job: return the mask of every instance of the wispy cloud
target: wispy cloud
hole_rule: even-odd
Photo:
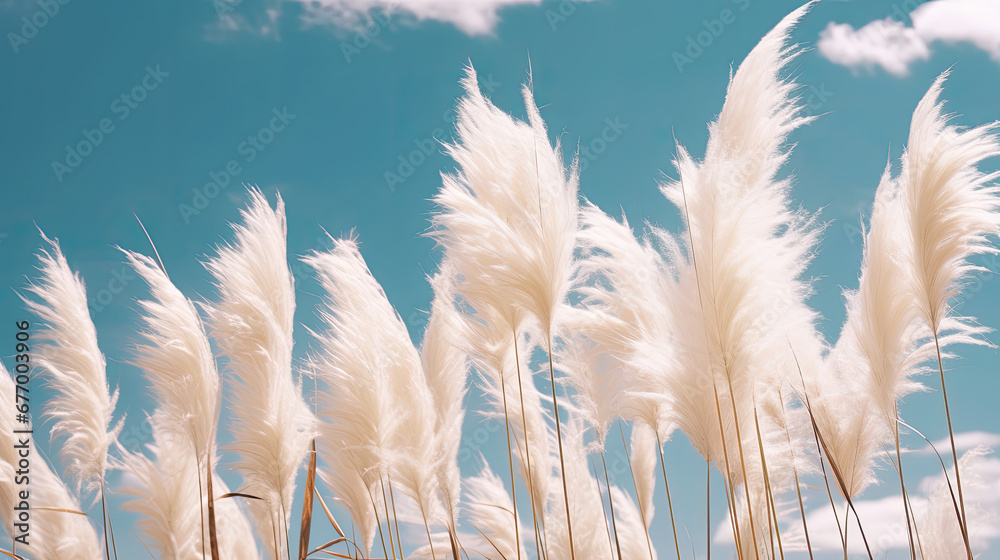
[[[1000,533],[1000,459],[993,455],[990,448],[1000,446],[1000,434],[980,431],[955,434],[956,449],[963,455],[960,464],[970,522],[970,535],[975,553],[992,552]],[[906,519],[900,494],[896,493],[885,497],[854,500],[854,505],[862,524],[872,554],[880,558],[891,550],[908,550]],[[940,541],[961,539],[953,515],[953,505],[944,475],[936,474],[907,482],[910,501],[921,535],[932,534]],[[814,552],[842,550],[841,532],[848,510],[848,504],[836,493],[836,517],[824,494],[816,501],[806,495],[806,516],[811,545]],[[785,551],[806,551],[802,521],[793,496],[791,503],[779,501],[779,517],[782,526],[781,533]],[[848,547],[851,554],[866,555],[866,550],[856,517],[851,511],[849,524]],[[715,528],[713,542],[717,545],[733,546],[732,524],[727,515]],[[933,443],[950,464],[950,444],[946,439]],[[918,455],[934,454],[929,446],[912,452]],[[891,487],[892,467],[888,467],[885,480]],[[931,460],[914,457],[909,460],[911,468],[919,461]],[[952,468],[948,476],[955,485],[954,472]],[[932,465],[939,466],[935,458]]]
[[[905,76],[914,62],[931,58],[933,43],[940,42],[949,44],[969,43],[989,54],[994,61],[1000,63],[1000,3],[995,0],[933,0],[920,5],[909,15],[910,25],[893,17],[873,21],[856,30],[851,25],[832,22],[821,32],[818,47],[821,54],[831,61],[854,69],[879,67],[896,76]]]
[[[955,442],[956,452],[960,454],[979,446],[983,446],[993,448],[1000,448],[1000,434],[993,433],[982,431],[972,431],[955,434]],[[938,452],[945,456],[950,453],[951,445],[949,439],[944,438],[933,442],[934,447]],[[929,455],[933,454],[934,450],[931,446],[927,446],[914,452]]]
[[[327,26],[339,32],[355,32],[381,17],[389,16],[401,22],[414,24],[427,21],[435,21],[451,25],[470,36],[491,35],[500,21],[500,11],[507,7],[519,5],[540,5],[546,0],[269,0],[268,21],[263,24],[254,24],[250,16],[232,13],[244,0],[213,0],[217,6],[221,4],[216,30],[221,32],[252,31],[263,36],[273,34],[273,24],[278,18],[282,3],[297,3],[301,5],[302,23],[306,26]],[[592,0],[573,0],[574,3]]]
[[[978,553],[992,551],[1000,531],[995,521],[1000,513],[1000,459],[987,455],[989,449],[979,446],[970,448],[960,461],[973,550]],[[958,527],[953,517],[953,506],[944,475],[939,474],[921,478],[916,486],[908,483],[911,506],[921,534],[926,542],[929,536],[940,542],[950,539],[961,543]],[[882,498],[853,501],[872,552],[877,558],[889,551],[908,549],[906,522],[901,496],[896,494]],[[842,550],[838,525],[827,502],[814,506],[807,514],[808,529],[814,550]],[[852,512],[848,540],[849,552],[857,554],[866,553],[856,518]],[[996,441],[1000,435],[974,432],[956,435],[956,446],[961,448],[977,439]],[[847,504],[841,500],[837,504],[837,515],[842,526],[847,510]],[[785,531],[791,534],[802,531],[801,521]],[[953,468],[950,473],[951,483],[955,484]],[[939,452],[947,448],[939,446]]]
[[[353,29],[366,21],[369,13],[375,10],[405,14],[419,21],[437,21],[450,24],[469,35],[483,35],[492,33],[500,20],[499,11],[505,7],[524,4],[533,5],[541,4],[543,0],[296,0],[302,2],[307,18],[316,23],[327,23],[343,29]]]

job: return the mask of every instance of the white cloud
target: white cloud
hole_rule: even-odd
[[[820,53],[832,62],[856,69],[881,67],[890,73],[899,76],[906,76],[913,61],[929,59],[934,42],[954,43],[969,43],[989,54],[992,59],[1000,63],[1000,0],[933,0],[920,5],[910,13],[911,26],[889,17],[871,22],[856,30],[850,25],[831,22],[820,34],[818,45]]]
[[[1000,535],[1000,530],[995,521],[1000,513],[1000,459],[986,456],[986,450],[982,447],[969,451],[961,460],[963,485],[971,539],[974,552],[994,551],[991,545]],[[921,478],[915,486],[909,479],[907,485],[914,516],[922,535],[932,535],[940,542],[950,537],[952,541],[961,541],[953,514],[954,508],[943,474]],[[861,519],[872,554],[879,558],[889,550],[903,550],[908,548],[905,517],[901,496],[896,495],[875,499],[854,499],[854,505]],[[828,502],[811,509],[806,515],[811,541],[815,550],[841,550],[839,529]],[[854,554],[866,553],[856,518],[851,514],[851,531],[848,537],[849,551]],[[846,503],[839,499],[837,505],[838,517],[841,524],[844,520]],[[801,522],[790,529],[801,531]],[[949,557],[938,554],[932,557]]]
[[[929,47],[915,30],[891,19],[873,21],[857,30],[848,24],[838,24],[831,22],[821,34],[818,46],[820,53],[832,62],[853,68],[880,66],[890,73],[897,75],[905,75],[911,63],[918,59],[927,59],[930,55]]]
[[[307,20],[311,23],[329,23],[344,29],[353,29],[368,19],[369,13],[374,10],[392,14],[403,13],[420,21],[432,20],[451,24],[469,35],[480,35],[492,33],[500,19],[498,13],[500,9],[508,6],[521,4],[538,5],[543,0],[298,0],[305,6]]]
[[[1000,434],[981,431],[972,431],[959,433],[955,435],[955,442],[956,452],[959,454],[979,446],[995,448],[1000,448]],[[935,448],[943,457],[947,458],[950,455],[951,445],[949,438],[943,438],[933,443]],[[929,445],[917,451],[917,453],[930,455],[934,454],[934,450]]]
[[[245,0],[212,0],[220,17],[209,30],[210,38],[218,38],[234,32],[250,32],[262,36],[276,36],[276,22],[280,19],[282,3],[296,3],[302,6],[302,23],[306,26],[328,26],[339,34],[346,36],[356,33],[364,34],[368,40],[374,40],[386,26],[395,23],[417,23],[427,21],[435,21],[451,25],[471,36],[493,34],[500,20],[500,12],[503,8],[519,5],[540,5],[547,1],[553,6],[545,12],[546,19],[554,17],[562,21],[577,9],[577,4],[594,0],[517,0],[261,0],[268,7],[268,20],[261,22],[256,10],[243,6]],[[15,0],[0,0],[1,3]]]
[[[237,33],[246,33],[266,38],[279,39],[279,22],[281,15],[280,5],[276,4],[261,11],[251,10],[242,6],[244,0],[212,0],[218,16],[214,24],[207,26],[205,35],[206,39],[214,41],[223,41]]]
[[[956,446],[962,455],[960,465],[973,549],[976,553],[993,552],[1000,532],[1000,459],[990,455],[989,447],[1000,441],[1000,434],[985,432],[956,433]],[[889,551],[908,550],[906,519],[895,473],[891,471],[882,479],[891,495],[872,499],[854,498],[854,507],[861,519],[868,544],[874,556],[881,559]],[[951,496],[942,473],[918,479],[907,477],[907,486],[911,505],[921,533],[934,535],[940,542],[936,548],[949,547],[948,540],[960,539]],[[841,533],[848,507],[843,498],[836,494],[836,519],[825,492],[806,496],[806,518],[812,550],[816,552],[842,550]],[[783,527],[781,531],[786,550],[806,550],[803,527],[797,503],[781,503],[779,518]],[[848,545],[850,554],[866,556],[866,550],[856,517],[852,511],[850,515]],[[714,530],[713,543],[732,547],[734,541],[728,514]],[[933,453],[928,448],[915,451],[918,456],[908,460],[912,469],[918,459],[926,466],[938,467],[937,458],[920,458],[920,454]],[[945,460],[950,465],[950,444],[946,441],[934,442],[940,452],[947,453]],[[942,558],[951,557],[946,553],[932,555],[927,557]],[[949,475],[954,486],[954,469]]]

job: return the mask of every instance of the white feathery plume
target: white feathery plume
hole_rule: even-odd
[[[370,554],[378,528],[378,513],[383,507],[383,495],[377,485],[380,462],[372,457],[371,451],[360,447],[337,449],[336,445],[344,445],[331,438],[337,434],[331,430],[329,423],[321,422],[318,428],[319,433],[317,451],[326,467],[318,467],[317,472],[336,497],[347,509],[360,534],[360,540],[355,543],[360,549],[362,555],[366,557]]]
[[[566,328],[562,330],[560,347],[556,351],[556,369],[564,374],[560,381],[573,390],[572,399],[575,415],[585,421],[595,432],[595,439],[587,447],[592,451],[603,451],[608,430],[613,422],[619,415],[619,406],[625,393],[628,373],[620,362],[605,352],[596,341],[577,331]],[[607,324],[594,310],[573,308],[560,312],[577,324],[585,322],[600,322]]]
[[[33,453],[30,469],[30,507],[32,508],[27,547],[23,543],[17,544],[17,553],[29,555],[36,560],[98,560],[103,557],[97,534],[86,516],[56,511],[43,510],[38,508],[54,508],[81,512],[80,504],[59,477],[37,453]],[[22,434],[15,434],[14,430],[22,428],[14,423],[13,415],[4,414],[0,416],[0,511],[0,519],[9,536],[15,536],[14,524],[21,522],[14,516],[17,512],[14,508],[20,501],[18,493],[25,488],[17,483],[16,474],[20,458],[15,447],[23,439]],[[0,363],[0,398],[4,402],[15,403],[15,385],[4,366]],[[37,452],[36,442],[32,441],[28,444]]]
[[[422,369],[419,355],[411,341],[405,325],[370,272],[353,240],[337,239],[329,252],[312,252],[302,261],[316,270],[326,295],[325,307],[319,312],[328,332],[316,335],[323,351],[312,359],[312,368],[327,384],[321,414],[325,460],[332,453],[351,453],[368,489],[385,474],[415,499],[427,524],[441,521],[441,506],[438,494],[437,448],[427,443],[433,441],[437,417],[433,398]],[[356,484],[356,478],[345,475],[351,484]]]
[[[139,357],[136,364],[146,372],[158,402],[155,425],[166,436],[177,438],[177,444],[192,449],[198,465],[208,461],[215,462],[216,435],[221,405],[221,384],[208,337],[195,305],[180,292],[160,267],[149,257],[129,251],[124,251],[129,263],[149,285],[153,300],[139,301],[148,330],[143,333],[148,343],[137,347]]]
[[[648,530],[655,513],[654,504],[654,497],[656,478],[657,454],[657,442],[656,433],[647,425],[637,423],[632,426],[630,441],[630,452],[631,466],[637,494],[637,505]]]
[[[480,93],[474,68],[469,67],[462,84],[466,92],[458,107],[458,143],[447,146],[447,151],[460,167],[456,175],[444,174],[442,189],[433,199],[442,209],[433,219],[436,229],[432,235],[443,245],[461,280],[456,291],[478,312],[490,307],[495,308],[513,329],[519,327],[519,319],[526,311],[536,316],[545,335],[550,332],[556,310],[568,291],[577,221],[577,179],[575,165],[568,176],[564,168],[559,144],[552,148],[529,86],[522,88],[529,122],[518,122],[494,106]]]
[[[445,264],[439,273],[430,279],[435,294],[431,313],[421,346],[421,360],[436,411],[435,438],[435,461],[438,471],[438,480],[443,504],[448,510],[447,522],[452,530],[456,531],[457,509],[461,496],[461,475],[458,463],[458,457],[462,436],[462,426],[465,414],[464,399],[466,394],[469,363],[467,356],[461,349],[462,343],[460,339],[465,320],[455,306],[454,284],[456,280],[453,271]]]
[[[898,194],[898,185],[890,179],[888,165],[877,190],[869,227],[864,239],[865,245],[858,290],[845,293],[847,317],[836,345],[827,357],[821,370],[807,376],[806,389],[813,417],[823,441],[824,452],[840,473],[848,497],[858,496],[875,478],[873,470],[885,444],[892,445],[898,400],[923,387],[912,378],[920,372],[919,362],[928,357],[928,346],[918,344],[922,333],[915,322],[915,309],[899,274],[905,258],[905,238],[904,209]]]
[[[105,369],[105,359],[98,346],[96,330],[89,314],[85,287],[82,279],[71,270],[56,240],[50,240],[42,234],[49,247],[39,253],[41,279],[30,284],[29,289],[40,301],[23,298],[29,310],[37,315],[45,325],[37,337],[46,342],[37,346],[37,362],[45,371],[56,394],[48,403],[46,415],[56,418],[50,433],[53,440],[65,437],[60,454],[68,477],[75,480],[78,492],[84,486],[89,490],[101,490],[108,461],[108,451],[121,429],[124,419],[112,428],[111,423],[119,391],[110,394]]]
[[[200,473],[194,452],[186,436],[164,426],[157,418],[153,418],[155,444],[149,446],[155,457],[155,461],[142,454],[121,450],[122,460],[118,467],[130,475],[124,487],[125,493],[135,496],[123,507],[140,515],[137,524],[145,537],[144,543],[158,551],[164,560],[201,560],[209,539],[208,527],[202,523],[201,511],[207,506],[207,496],[199,492],[195,483],[207,474]],[[225,558],[260,558],[249,521],[236,500],[217,500],[215,505],[217,517],[217,532],[220,554]],[[222,479],[213,474],[213,486],[217,491],[217,496],[227,493],[228,489]]]
[[[578,213],[577,189],[578,171],[575,161],[568,173],[564,167],[560,144],[551,145],[528,84],[522,90],[529,122],[516,121],[489,102],[479,90],[475,71],[470,66],[462,83],[466,92],[458,107],[457,142],[445,148],[458,165],[457,173],[443,175],[441,189],[434,199],[440,210],[433,218],[434,236],[440,243],[460,280],[455,290],[480,319],[501,319],[489,328],[499,332],[509,331],[512,340],[517,341],[526,319],[532,317],[538,322],[550,359],[556,314],[569,289]],[[550,379],[556,422],[556,433],[562,446],[554,379]],[[515,400],[507,409],[517,409],[521,404]],[[539,428],[522,427],[530,432]],[[537,454],[532,445],[530,455]]]
[[[125,503],[124,508],[139,515],[138,526],[144,537],[144,542],[159,553],[164,560],[195,560],[202,557],[202,525],[199,513],[198,469],[193,449],[189,449],[184,439],[162,433],[158,433],[156,445],[149,446],[156,457],[155,462],[142,454],[122,450],[122,468],[134,478],[133,482],[125,484],[124,491],[136,498]]]
[[[791,154],[786,139],[794,129],[811,121],[794,95],[796,84],[781,73],[801,50],[788,42],[790,31],[811,7],[812,1],[789,14],[756,45],[730,79],[725,104],[716,121],[711,124],[704,160],[698,164],[680,145],[674,164],[680,178],[662,187],[663,194],[681,210],[686,226],[686,259],[678,264],[679,293],[675,298],[676,338],[681,369],[668,379],[678,424],[702,455],[726,474],[731,495],[743,497],[732,504],[750,515],[749,541],[742,548],[760,549],[759,531],[768,529],[768,504],[760,454],[773,455],[756,433],[757,420],[768,421],[756,413],[755,396],[777,391],[798,378],[799,363],[808,369],[819,365],[821,346],[814,324],[817,315],[804,303],[812,287],[802,278],[819,234],[809,213],[789,209],[790,178],[778,179],[776,175]],[[781,490],[772,484],[772,496]]]
[[[910,393],[924,388],[911,378],[920,373],[919,364],[933,355],[933,348],[918,343],[927,332],[915,324],[916,312],[905,278],[901,282],[900,273],[908,259],[909,251],[906,238],[905,209],[899,186],[892,182],[888,164],[876,192],[869,232],[865,238],[864,256],[858,292],[847,293],[847,328],[852,329],[863,359],[869,368],[868,375],[859,376],[870,381],[868,394],[872,395],[878,408],[887,418],[890,426],[895,426],[897,402]]]
[[[754,464],[758,449],[753,417],[753,396],[767,386],[776,389],[798,376],[794,357],[811,368],[819,362],[820,346],[814,325],[815,313],[805,305],[810,285],[801,279],[818,235],[811,216],[788,209],[789,179],[778,180],[775,175],[790,155],[785,141],[791,131],[812,119],[801,115],[801,106],[792,95],[796,85],[780,75],[800,49],[786,44],[791,29],[810,7],[810,2],[788,15],[758,43],[730,80],[725,104],[717,120],[712,124],[704,162],[696,163],[681,146],[675,164],[681,179],[663,187],[664,194],[680,209],[686,221],[687,260],[679,265],[679,292],[675,299],[676,332],[683,369],[669,380],[679,424],[704,457],[722,467],[727,456],[732,483],[744,482],[745,467]],[[716,404],[717,393],[726,433],[723,451]]]
[[[407,553],[407,557],[416,560],[445,560],[453,558],[451,547],[451,535],[446,531],[432,532],[431,538],[434,545],[434,554],[429,545],[422,545],[411,552]],[[461,550],[480,552],[481,545],[494,552],[496,552],[480,534],[457,533],[456,535],[461,545]],[[417,516],[416,523],[423,523]]]
[[[685,434],[698,452],[708,461],[717,461],[716,465],[721,470],[725,467],[719,419],[715,395],[719,395],[719,410],[724,414],[723,423],[727,430],[726,437],[736,437],[731,422],[731,411],[723,399],[725,387],[714,375],[709,355],[704,349],[707,340],[697,293],[698,289],[692,269],[684,267],[677,289],[678,296],[673,304],[676,326],[677,354],[682,366],[674,377],[668,379],[668,392],[679,429]],[[654,344],[642,344],[637,356],[643,360],[654,360],[660,351]],[[727,473],[727,477],[737,473]]]
[[[611,489],[611,495],[614,505],[618,538],[622,551],[622,559],[651,560],[657,560],[657,552],[649,536],[648,528],[643,525],[643,517],[637,503],[625,492],[614,485]]]
[[[987,242],[987,237],[1000,233],[1000,188],[991,182],[1000,176],[1000,172],[983,174],[976,168],[983,160],[1000,155],[1000,139],[997,134],[999,122],[964,130],[950,125],[939,98],[948,71],[938,77],[918,105],[913,115],[907,149],[902,159],[900,190],[905,205],[909,235],[913,297],[921,319],[935,333],[951,332],[948,342],[978,342],[977,335],[985,331],[967,320],[951,316],[950,301],[960,293],[962,281],[972,273],[984,270],[968,261],[973,255],[995,254],[999,251]]]
[[[951,300],[960,293],[962,283],[971,273],[985,269],[970,262],[972,255],[997,254],[999,250],[986,241],[1000,232],[1000,186],[993,182],[1000,176],[1000,171],[986,175],[977,169],[983,160],[1000,155],[1000,123],[996,122],[965,130],[949,125],[939,98],[948,71],[937,78],[914,112],[906,151],[903,156],[900,183],[906,209],[910,249],[908,265],[913,300],[921,320],[931,332],[938,364],[952,455],[956,470],[957,492],[961,519],[967,536],[967,516],[960,466],[955,445],[943,364],[942,348],[955,343],[987,344],[978,336],[989,330],[970,319],[951,314]]]
[[[489,560],[508,560],[519,557],[527,557],[522,541],[519,551],[517,534],[526,535],[526,531],[522,528],[517,532],[515,525],[512,500],[502,479],[493,472],[483,459],[479,475],[465,478],[465,501],[468,523],[482,533],[487,542],[481,544],[477,552]]]
[[[988,547],[990,537],[995,536],[999,512],[993,506],[999,484],[997,476],[1000,472],[1000,460],[988,457],[993,451],[985,446],[978,446],[963,454],[959,463],[966,493],[971,499],[966,502],[969,526],[969,536],[973,549]],[[943,475],[936,478],[930,487],[925,511],[918,521],[919,533],[921,537],[923,557],[929,560],[949,560],[966,557],[963,535],[956,515],[952,492],[955,487],[954,469],[950,469],[947,475],[951,483],[951,491]]]
[[[632,420],[641,420],[658,431],[662,442],[669,439],[673,424],[669,418],[664,377],[672,374],[677,365],[673,352],[671,316],[668,299],[673,283],[673,276],[663,259],[648,241],[641,244],[636,240],[625,218],[619,223],[588,202],[581,210],[581,228],[577,236],[584,257],[576,263],[574,291],[583,298],[579,306],[563,311],[564,344],[559,355],[566,382],[576,390],[575,400],[597,433],[597,442],[603,444],[607,428],[617,415]],[[658,348],[656,360],[639,353],[644,348]]]
[[[393,412],[387,367],[383,367],[376,340],[374,322],[367,320],[367,307],[350,295],[360,291],[365,296],[364,277],[355,278],[348,274],[326,272],[318,267],[319,283],[327,290],[329,300],[320,313],[328,332],[313,333],[320,345],[320,351],[309,358],[309,371],[326,385],[320,397],[317,450],[326,468],[320,468],[319,473],[334,494],[348,509],[361,534],[360,545],[365,556],[371,551],[377,527],[377,506],[381,504],[383,494],[379,485],[386,471],[385,451],[391,445],[390,436],[400,418]],[[346,286],[336,283],[351,281],[362,284],[349,291]],[[314,266],[323,266],[323,262],[313,257]]]
[[[291,368],[294,303],[294,287],[286,256],[286,223],[283,203],[279,195],[274,211],[259,190],[250,189],[250,206],[241,212],[244,224],[234,224],[236,244],[222,246],[206,266],[215,278],[220,298],[218,303],[207,305],[213,335],[223,354],[229,358],[229,368],[235,377],[234,396],[233,449],[240,455],[235,467],[244,477],[243,491],[262,499],[249,501],[269,554],[274,558],[285,556],[286,538],[295,487],[295,478],[313,437],[313,417],[302,397],[301,388],[293,379]]]
[[[216,433],[221,404],[221,383],[207,335],[195,305],[178,290],[152,258],[125,250],[129,263],[148,284],[154,299],[140,302],[148,329],[144,334],[149,344],[139,346],[137,365],[144,369],[152,386],[158,406],[148,421],[153,425],[155,462],[140,454],[122,452],[122,467],[140,482],[128,491],[138,498],[127,506],[144,515],[139,525],[165,558],[199,558],[208,542],[208,527],[203,518],[208,496],[203,488],[200,492],[193,483],[203,481],[216,462]],[[213,474],[213,483],[220,553],[228,556],[234,550],[257,557],[256,545],[247,519],[234,500],[216,500],[228,490],[219,478]],[[221,527],[219,515],[226,515],[226,528]]]

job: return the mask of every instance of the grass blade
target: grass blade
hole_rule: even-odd
[[[313,497],[315,493],[316,461],[316,444],[314,438],[310,446],[310,456],[307,474],[306,487],[305,487],[301,522],[299,548],[299,560],[304,560],[311,553],[307,552],[308,548],[311,529],[311,522],[313,510]]]

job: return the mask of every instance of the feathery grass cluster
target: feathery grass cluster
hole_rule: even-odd
[[[875,556],[852,502],[877,479],[878,465],[891,465],[902,494],[910,556],[929,559],[973,558],[984,519],[971,497],[986,483],[977,467],[988,451],[979,447],[959,458],[954,442],[939,457],[945,475],[917,512],[903,467],[899,433],[912,429],[897,414],[901,397],[924,388],[917,375],[937,371],[946,412],[945,349],[957,343],[983,344],[984,327],[954,313],[949,304],[975,267],[970,257],[998,251],[989,242],[1000,230],[997,173],[983,174],[978,165],[1000,152],[996,125],[965,129],[951,125],[940,100],[946,74],[935,81],[913,114],[909,142],[897,177],[887,167],[875,195],[857,289],[846,294],[847,319],[832,347],[818,333],[806,271],[823,227],[816,215],[792,206],[790,178],[780,173],[790,154],[789,133],[810,121],[785,70],[800,51],[787,37],[809,5],[790,14],[762,39],[733,75],[701,161],[678,144],[675,176],[661,190],[682,216],[686,229],[676,234],[650,224],[639,240],[629,225],[580,200],[576,159],[567,167],[559,143],[552,144],[528,83],[523,89],[527,121],[513,119],[482,95],[471,67],[463,81],[456,140],[445,148],[457,167],[443,178],[430,233],[443,251],[429,320],[419,349],[366,264],[355,238],[332,239],[331,249],[303,256],[324,292],[317,310],[321,323],[301,372],[292,363],[295,289],[287,260],[285,210],[254,188],[232,241],[207,262],[219,295],[197,304],[176,289],[159,260],[125,250],[125,258],[149,286],[150,299],[139,303],[145,325],[133,362],[145,371],[158,408],[148,413],[155,442],[143,453],[118,445],[117,392],[110,391],[81,281],[54,240],[40,254],[39,277],[23,297],[44,325],[38,361],[57,396],[46,405],[70,487],[46,464],[34,466],[32,491],[37,508],[32,543],[7,555],[40,560],[94,560],[116,556],[111,511],[97,524],[80,514],[104,495],[109,470],[127,472],[141,539],[153,557],[166,560],[343,557],[539,560],[686,557],[677,528],[687,516],[672,503],[666,460],[675,430],[683,433],[723,484],[737,558],[767,560],[814,553],[803,500],[804,476],[823,481],[846,557],[853,526],[858,528],[869,556]],[[475,473],[462,473],[458,460],[469,387],[485,396],[482,414],[502,422],[503,463],[477,462]],[[230,426],[241,488],[231,492],[219,476],[218,422],[224,405],[233,411]],[[10,534],[15,496],[13,441],[0,442],[0,518]],[[610,438],[622,438],[631,472],[624,487],[611,484],[604,454]],[[315,499],[339,536],[331,542],[309,545]],[[653,496],[662,480],[667,505],[656,520]],[[0,377],[1,398],[13,402],[14,387],[6,371]],[[657,552],[650,532],[669,535],[669,550]],[[412,542],[407,525],[418,525],[426,541]],[[305,469],[306,485],[297,504],[296,478]],[[331,499],[342,505],[350,519],[335,519]],[[301,515],[299,535],[290,530],[293,515]],[[210,339],[226,361],[220,372]],[[0,436],[10,441],[14,427],[4,424]]]

